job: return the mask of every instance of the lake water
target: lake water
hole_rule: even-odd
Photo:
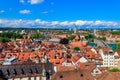
[[[115,44],[109,44],[107,45],[113,49],[113,50],[117,50],[117,45]],[[88,43],[88,45],[94,47],[96,45],[93,43]]]

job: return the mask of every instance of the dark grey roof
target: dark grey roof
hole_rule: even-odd
[[[15,65],[10,65],[8,66],[4,65],[0,66],[0,77],[5,78],[10,78],[19,77],[32,76],[36,76],[36,73],[38,75],[42,75],[42,73],[43,67],[46,71],[46,72],[50,71],[50,74],[53,74],[54,73],[53,64],[49,63],[46,63],[42,64],[44,63],[41,63],[37,64],[32,64],[24,65],[26,64],[21,64],[17,65],[19,64]]]

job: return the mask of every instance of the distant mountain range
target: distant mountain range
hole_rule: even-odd
[[[86,30],[93,29],[120,29],[120,24],[119,22],[109,21],[99,21],[101,20],[93,21],[80,20],[74,21],[65,21],[61,22],[57,21],[50,21],[52,22],[47,21],[43,21],[39,19],[33,20],[20,20],[22,19],[18,20],[10,20],[0,19],[0,28],[45,28],[56,29],[54,28],[59,29],[75,29],[73,28],[80,29],[88,29]]]
[[[100,26],[79,26],[81,27],[76,27],[77,30],[81,30],[79,29],[84,30],[96,30],[94,29],[99,30],[120,30],[120,27],[114,27],[110,26],[112,27]],[[36,26],[22,27],[21,26],[15,27],[9,27],[11,26],[7,27],[3,26],[5,27],[0,27],[0,29],[3,28],[34,28],[47,29],[74,29],[74,26],[53,26],[55,27],[48,26],[44,27],[46,26],[42,27],[43,26],[40,27]]]

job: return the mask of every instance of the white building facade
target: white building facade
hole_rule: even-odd
[[[99,52],[101,55],[103,59],[103,65],[101,66],[106,67],[114,67],[114,59],[115,61],[114,56],[114,52],[112,50],[105,48],[107,49],[100,49]]]

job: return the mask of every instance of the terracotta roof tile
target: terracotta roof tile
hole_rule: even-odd
[[[58,72],[53,75],[51,80],[61,80],[59,79],[66,80],[94,80],[93,76],[90,74],[91,73],[86,70],[72,70],[74,71],[70,71]]]
[[[105,72],[101,74],[96,77],[97,79],[98,80],[119,80],[120,78],[119,74],[120,76],[120,72]]]
[[[20,52],[19,55],[18,60],[24,60],[22,61],[27,60],[31,57],[30,56],[31,52],[25,53],[27,52]]]
[[[76,34],[75,40],[80,40],[79,36],[77,35]]]

